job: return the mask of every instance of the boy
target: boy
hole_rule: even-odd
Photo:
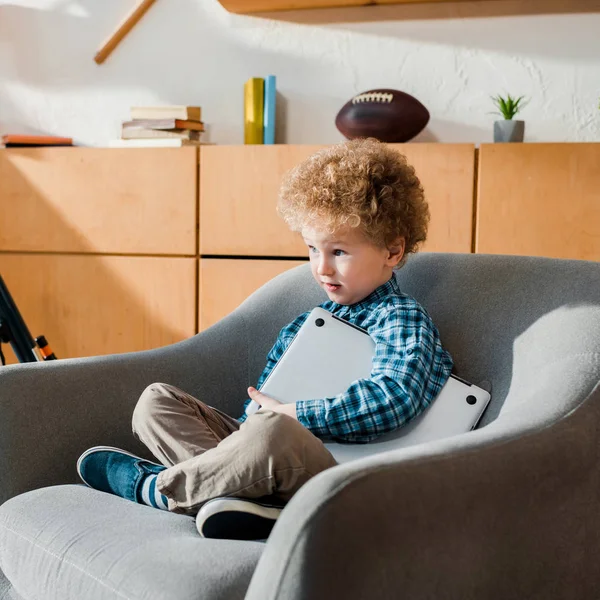
[[[159,508],[193,515],[214,498],[230,497],[241,529],[230,537],[251,538],[243,529],[245,514],[250,528],[261,522],[255,537],[266,538],[280,510],[252,500],[265,497],[285,503],[310,477],[337,464],[320,439],[364,443],[397,428],[419,414],[436,397],[452,372],[452,358],[442,347],[437,329],[426,312],[416,301],[401,292],[393,274],[426,238],[429,212],[419,180],[402,155],[377,140],[365,139],[338,144],[315,154],[289,172],[281,188],[278,212],[293,231],[300,231],[308,247],[312,274],[329,298],[321,307],[367,330],[376,343],[371,378],[354,382],[349,389],[333,398],[315,399],[283,404],[250,387],[245,407],[254,399],[262,408],[254,414],[234,419],[173,386],[157,383],[145,389],[133,413],[133,432],[152,452],[162,464],[152,463],[118,449],[99,447],[89,449],[78,459],[78,471],[83,481],[92,487]],[[308,311],[283,328],[267,357],[267,364],[257,384],[259,388],[307,317]]]

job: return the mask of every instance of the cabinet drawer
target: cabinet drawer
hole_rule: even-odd
[[[123,149],[66,147],[59,148],[0,149],[0,250],[24,251],[84,252],[194,255],[196,251],[196,206],[198,153],[196,148],[147,148]]]
[[[483,253],[528,255],[600,261],[600,143],[539,144],[483,144],[480,151],[476,252]]]
[[[200,189],[200,252],[204,255],[285,256],[295,257],[305,255],[306,249],[299,234],[291,233],[276,212],[277,197],[282,177],[285,172],[324,146],[282,145],[265,146],[264,145],[202,147],[200,159],[201,170]],[[392,144],[394,148],[403,153],[414,167],[424,187],[431,213],[431,220],[428,240],[424,248],[429,251],[471,252],[472,238],[475,150],[472,144]]]
[[[196,266],[194,258],[123,257],[47,254],[0,254],[0,272],[33,337],[44,334],[59,359],[145,350],[166,345],[185,339],[195,334]],[[7,361],[17,362],[9,346],[3,345],[7,352]]]
[[[307,263],[309,261],[225,259],[200,259],[199,322],[200,331],[206,329],[229,314],[256,290],[278,275],[288,270]]]

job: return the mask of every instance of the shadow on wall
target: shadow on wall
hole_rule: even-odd
[[[288,139],[288,129],[287,125],[288,121],[288,101],[286,97],[281,94],[278,90],[276,93],[276,109],[275,144],[285,144]]]
[[[493,138],[492,127],[487,129],[463,123],[449,121],[432,117],[425,129],[409,142],[414,143],[439,143],[445,140],[451,139],[453,143],[473,143],[473,140],[486,140],[490,143],[493,142]]]
[[[27,179],[11,159],[19,150],[0,151],[0,223],[4,224],[0,232],[0,272],[33,337],[44,333],[59,359],[142,350],[167,345],[189,337],[183,333],[182,323],[195,324],[194,288],[195,258],[99,255],[97,250],[75,226],[66,219],[44,194]],[[76,251],[40,253],[39,248],[44,246],[43,231],[51,232],[56,245]],[[35,220],[38,235],[25,239],[19,239],[27,229],[27,222],[12,222],[11,214]],[[169,295],[185,296],[183,290],[188,290],[191,299],[187,303],[168,300]],[[10,212],[9,206],[15,198],[28,209]],[[10,347],[5,345],[7,363],[18,363]],[[176,292],[163,290],[167,285],[178,288]],[[99,193],[81,201],[92,201],[91,197],[98,198]],[[193,324],[189,334],[195,333]]]
[[[205,70],[197,61],[203,59],[199,27],[206,19],[195,0],[180,0],[177,9],[157,3],[123,39],[103,65],[97,65],[92,59],[103,44],[117,28],[125,13],[121,2],[99,3],[94,0],[78,0],[79,11],[75,13],[66,10],[72,2],[55,2],[49,10],[8,4],[0,5],[0,64],[9,79],[65,91],[70,88],[87,85],[105,88],[108,84],[114,87],[144,85],[154,88],[159,82],[161,89],[170,89],[171,84],[186,82],[193,91],[195,79]],[[210,43],[219,43],[210,27],[200,33],[210,36]],[[186,75],[184,71],[197,64],[197,70]],[[110,80],[106,80],[106,71],[110,71]],[[214,56],[209,61],[214,66]]]

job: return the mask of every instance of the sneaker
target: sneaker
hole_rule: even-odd
[[[283,507],[239,498],[225,497],[212,499],[204,504],[199,511],[196,518],[196,525],[201,537],[210,538],[246,540],[263,540],[268,537]]]
[[[140,484],[147,474],[158,473],[166,468],[162,465],[148,461],[121,449],[105,446],[97,446],[86,450],[79,458],[77,462],[77,471],[79,476],[86,485],[97,490],[114,494],[135,502],[140,502]]]

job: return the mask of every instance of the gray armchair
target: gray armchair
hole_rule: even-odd
[[[142,390],[153,381],[172,383],[237,417],[249,384],[255,384],[278,330],[300,313],[327,299],[304,265],[282,275],[262,287],[229,316],[205,332],[183,342],[147,352],[8,367],[0,371],[0,600],[198,599],[313,600],[322,598],[440,600],[597,599],[600,577],[596,553],[600,550],[599,460],[600,389],[600,263],[524,257],[424,253],[411,258],[397,275],[401,288],[418,299],[429,311],[455,361],[456,373],[475,383],[491,382],[492,400],[476,432],[369,457],[329,469],[308,482],[285,508],[267,543],[203,539],[197,534],[193,518],[148,508],[76,484],[75,462],[82,451],[96,444],[114,445],[151,458],[130,433],[131,412]]]

